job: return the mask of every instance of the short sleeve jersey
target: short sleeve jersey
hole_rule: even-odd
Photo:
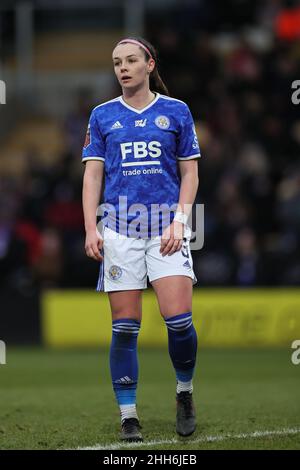
[[[186,104],[182,101],[162,95],[157,93],[155,98],[148,106],[139,110],[128,105],[121,96],[95,107],[91,113],[81,161],[95,160],[104,161],[105,175],[104,205],[106,209],[106,214],[115,225],[115,230],[120,231],[121,223],[123,228],[125,223],[128,236],[128,228],[137,216],[141,217],[141,212],[148,217],[148,236],[152,236],[150,226],[151,210],[163,204],[171,207],[177,204],[179,200],[180,184],[180,175],[177,162],[200,158],[200,152],[199,145],[191,112]],[[159,228],[159,234],[163,233],[160,217]],[[136,204],[141,205],[144,210],[139,209]],[[171,213],[170,222],[173,218]]]

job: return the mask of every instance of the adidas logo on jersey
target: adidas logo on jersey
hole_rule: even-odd
[[[133,382],[133,381],[130,377],[126,376],[124,377],[123,377],[115,381],[115,383],[124,384],[132,384]]]
[[[111,129],[116,129],[123,128],[123,125],[118,121],[117,121],[112,125]]]

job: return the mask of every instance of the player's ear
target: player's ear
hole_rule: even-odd
[[[148,73],[151,73],[154,69],[155,67],[155,63],[154,59],[150,59],[148,63]]]

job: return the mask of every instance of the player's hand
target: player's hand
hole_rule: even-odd
[[[164,256],[168,254],[168,256],[172,255],[175,252],[180,250],[182,246],[183,240],[184,230],[184,226],[181,222],[173,221],[170,226],[167,227],[164,231],[161,238],[161,244],[160,253]]]
[[[103,257],[100,253],[101,248],[102,250],[103,243],[103,239],[99,232],[96,230],[94,231],[86,232],[85,249],[87,256],[97,261],[103,261]]]

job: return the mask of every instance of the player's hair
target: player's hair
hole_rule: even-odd
[[[148,41],[141,37],[128,37],[121,41],[125,43],[127,39],[133,40],[138,42],[145,46],[149,51],[151,53],[151,57],[145,49],[141,47],[140,48],[143,52],[145,56],[146,61],[152,57],[155,61],[155,67],[150,75],[150,88],[162,94],[169,96],[169,92],[167,87],[163,81],[159,73],[158,68],[158,54],[156,50],[152,44]]]

